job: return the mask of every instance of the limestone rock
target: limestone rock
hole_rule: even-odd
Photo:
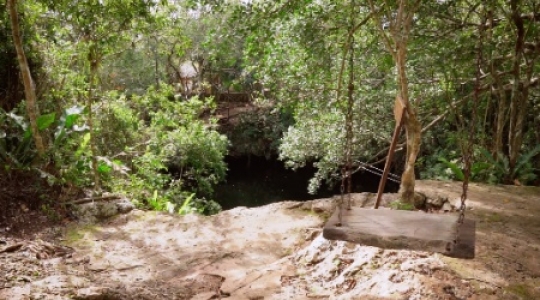
[[[426,204],[427,198],[425,194],[419,192],[415,192],[414,197],[414,207],[418,209],[422,209],[426,207]]]
[[[204,300],[217,299],[217,296],[215,292],[205,292],[196,295],[189,300]]]
[[[442,207],[441,210],[445,212],[450,212],[454,210],[454,208],[449,202],[445,202]]]
[[[449,201],[449,203],[453,206],[456,211],[460,210],[461,206],[461,200],[460,196]],[[469,205],[470,203],[471,202],[467,202],[469,200],[467,199],[466,199],[466,204]]]
[[[76,294],[76,291],[89,287],[90,282],[86,278],[69,275],[56,275],[52,276],[49,276],[41,280],[29,284],[30,291],[30,299],[68,299],[67,295]],[[50,298],[51,294],[59,298]],[[17,298],[8,298],[11,299],[19,299]]]
[[[332,201],[326,200],[322,199],[324,200],[317,200],[312,202],[311,210],[316,213],[331,213],[334,209],[335,203]]]
[[[102,220],[112,217],[119,214],[123,214],[127,213],[131,211],[135,208],[133,204],[126,198],[121,198],[117,199],[107,200],[94,201],[90,201],[80,204],[76,204],[73,213],[80,223],[86,224],[90,223],[95,223]]]
[[[124,214],[129,212],[133,210],[136,207],[127,199],[121,199],[123,200],[116,203],[118,213]]]
[[[108,297],[109,289],[105,287],[87,287],[89,288],[84,288],[77,290],[77,294],[75,295],[74,299],[79,300],[96,300],[107,299]]]
[[[115,202],[103,202],[102,205],[98,205],[97,208],[98,208],[98,212],[97,217],[100,219],[105,219],[114,216],[118,214],[118,208]]]
[[[431,208],[434,208],[438,209],[442,207],[445,202],[448,202],[448,198],[438,195],[432,198],[428,198],[426,202]]]

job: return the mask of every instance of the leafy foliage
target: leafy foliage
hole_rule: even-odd
[[[116,148],[125,147],[123,151],[127,156],[125,160],[130,161],[134,172],[123,178],[112,181],[113,189],[130,193],[141,204],[146,202],[155,209],[169,210],[170,205],[180,206],[194,193],[198,196],[188,202],[193,210],[202,213],[216,213],[220,207],[214,202],[205,198],[211,195],[213,191],[212,186],[224,179],[226,171],[224,156],[227,152],[228,140],[215,130],[215,121],[211,120],[206,121],[198,119],[202,112],[213,107],[212,99],[200,100],[194,97],[185,102],[170,101],[171,88],[163,86],[161,90],[150,89],[145,95],[132,97],[131,102],[135,109],[146,107],[148,112],[146,125],[141,120],[133,117],[133,109],[122,105],[128,105],[123,97],[114,105],[118,106],[115,120],[123,120],[132,128],[137,127],[137,133],[132,133],[124,145],[116,144]],[[118,142],[122,140],[112,140]]]
[[[16,114],[15,111],[7,113],[0,110],[0,156],[4,162],[6,167],[17,168],[26,168],[30,167],[37,154],[31,139],[32,135],[27,122],[24,117]],[[63,143],[75,133],[85,131],[87,128],[78,126],[77,122],[83,111],[82,107],[72,107],[65,110],[58,120],[55,113],[45,114],[38,117],[37,122],[39,131],[50,131],[54,132],[52,145],[48,152],[56,155],[56,158],[59,158],[57,151],[61,149]],[[54,128],[51,127],[56,124]]]
[[[180,101],[173,86],[179,82],[171,67],[185,60],[197,60],[208,78],[219,75],[214,85],[217,91],[246,89],[250,85],[264,85],[269,108],[244,115],[230,138],[236,152],[263,155],[278,151],[281,160],[292,169],[313,163],[318,169],[308,188],[314,193],[323,182],[336,180],[345,161],[345,125],[349,91],[353,101],[353,127],[351,153],[355,161],[377,161],[383,159],[394,124],[392,108],[398,87],[395,66],[367,3],[360,1],[305,1],[299,0],[247,1],[193,0],[177,2],[135,0],[103,1],[86,0],[77,2],[44,0],[20,2],[21,22],[42,114],[38,119],[39,128],[49,142],[48,156],[41,162],[35,162],[35,148],[30,138],[18,78],[6,17],[0,25],[0,49],[5,55],[0,58],[0,99],[5,110],[0,111],[0,159],[7,168],[41,168],[57,182],[92,188],[91,160],[97,161],[96,171],[108,189],[130,193],[142,205],[161,210],[210,213],[220,209],[209,199],[214,185],[225,177],[226,167],[222,159],[227,152],[228,140],[218,132],[218,124],[208,116],[216,104],[208,98]],[[471,174],[473,180],[497,183],[533,184],[540,173],[540,138],[539,63],[538,37],[540,33],[539,6],[532,0],[518,2],[446,1],[420,1],[408,41],[407,70],[410,95],[423,126],[422,155],[417,166],[423,178],[463,179],[461,146],[467,142],[476,144]],[[380,11],[392,16],[394,1],[374,1]],[[475,139],[469,142],[465,132],[472,127]],[[390,33],[389,23],[383,21],[382,32]],[[473,75],[478,67],[484,72],[477,79]],[[471,123],[476,110],[476,123]]]
[[[509,161],[507,157],[501,155],[502,159],[498,161],[494,159],[492,155],[485,149],[481,149],[482,158],[486,161],[488,173],[487,181],[491,183],[509,183],[510,180],[515,179],[521,184],[527,184],[534,181],[538,176],[534,173],[540,171],[532,165],[532,158],[540,153],[540,145],[539,145],[528,152],[520,156],[515,167],[512,171],[509,165]]]
[[[395,210],[406,210],[410,211],[415,209],[414,205],[409,203],[404,203],[399,200],[397,200],[390,203],[390,207]]]
[[[280,145],[281,138],[288,127],[292,125],[293,120],[291,115],[280,111],[271,107],[262,107],[253,111],[242,114],[239,118],[238,124],[235,125],[229,135],[229,139],[234,148],[231,150],[240,155],[248,155],[263,156],[269,158],[277,153]]]

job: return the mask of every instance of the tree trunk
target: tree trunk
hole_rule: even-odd
[[[500,66],[499,62],[493,61],[491,65],[492,72],[494,81],[494,85],[497,87],[496,89],[497,109],[496,116],[495,127],[492,152],[493,157],[497,160],[499,160],[503,157],[499,157],[505,153],[503,148],[504,144],[503,138],[505,133],[505,129],[507,120],[507,111],[508,101],[505,89],[504,88],[504,84],[498,75],[497,70]]]
[[[92,105],[94,101],[95,94],[95,90],[97,86],[96,82],[99,68],[100,58],[97,52],[95,42],[91,41],[92,45],[90,46],[88,59],[90,64],[89,85],[88,102],[87,100],[88,112],[88,124],[90,136],[89,140],[91,156],[91,160],[92,168],[94,179],[94,187],[95,191],[101,191],[101,182],[98,169],[97,154],[97,148],[95,140],[94,132],[93,115],[93,109]]]
[[[407,112],[405,123],[407,142],[406,160],[403,174],[402,175],[400,189],[400,196],[402,201],[406,203],[414,203],[415,176],[415,172],[414,168],[417,157],[420,150],[421,138],[421,125],[417,118],[415,109],[410,104],[408,92],[408,80],[406,74],[406,40],[402,39],[396,42],[397,46],[396,57],[396,65],[398,72],[398,79],[401,98],[406,106]],[[398,37],[394,37],[394,41],[400,38]]]
[[[20,29],[17,10],[17,0],[8,0],[7,2],[10,18],[12,30],[13,40],[16,49],[20,70],[22,75],[25,92],[26,104],[26,109],[30,122],[30,126],[35,145],[38,153],[40,157],[44,156],[46,149],[45,145],[39,131],[37,123],[37,118],[39,114],[36,98],[35,87],[32,78],[27,59],[24,51],[22,39],[20,33]]]
[[[400,188],[401,200],[407,203],[414,203],[415,175],[414,167],[420,149],[421,137],[421,126],[417,118],[416,112],[412,104],[409,100],[408,89],[408,81],[406,73],[407,44],[413,16],[421,0],[412,1],[412,3],[406,0],[402,0],[398,1],[398,7],[396,12],[387,10],[385,19],[390,21],[390,29],[391,35],[389,37],[383,28],[383,24],[380,15],[379,17],[380,9],[375,7],[375,2],[372,0],[369,1],[371,11],[374,15],[374,20],[388,51],[389,51],[393,58],[397,69],[398,92],[407,111],[405,125],[407,140],[407,150],[405,168],[402,177]],[[384,5],[389,5],[386,1]]]
[[[398,85],[399,93],[407,111],[405,123],[407,142],[406,160],[400,186],[400,197],[403,202],[408,203],[414,203],[415,189],[415,165],[418,154],[420,150],[421,138],[421,125],[417,118],[416,111],[409,98],[408,87],[408,79],[406,73],[407,47],[412,18],[417,7],[421,1],[416,1],[412,4],[405,0],[400,0],[398,10],[394,21],[391,26],[392,38],[395,45],[394,58],[398,75]]]
[[[524,90],[527,87],[521,86],[521,61],[523,57],[525,31],[523,21],[519,9],[520,0],[511,0],[512,14],[512,19],[517,31],[513,64],[513,70],[514,80],[511,93],[510,108],[509,137],[508,146],[509,144],[509,172],[507,180],[512,180],[515,170],[517,159],[519,155],[522,142],[523,132],[523,124],[525,111],[524,107],[526,103],[526,99],[524,99]]]
[[[398,93],[401,97],[403,104],[407,111],[405,122],[405,126],[407,138],[407,150],[405,168],[402,177],[400,188],[401,200],[407,203],[414,203],[415,176],[414,167],[419,150],[420,144],[421,127],[416,117],[416,113],[409,100],[408,89],[408,82],[406,74],[406,66],[407,44],[411,22],[415,9],[421,1],[415,1],[412,9],[407,0],[399,0],[397,12],[389,11],[386,12],[385,19],[390,21],[390,37],[383,28],[383,23],[379,14],[382,10],[376,7],[374,0],[369,0],[370,9],[374,16],[375,26],[378,29],[387,49],[393,57],[397,71]],[[384,6],[389,4],[385,2]]]

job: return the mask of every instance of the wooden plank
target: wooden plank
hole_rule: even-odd
[[[458,216],[454,214],[431,214],[415,211],[407,211],[384,209],[365,209],[353,206],[351,210],[343,210],[342,221],[342,226],[338,226],[338,211],[336,210],[323,229],[323,236],[327,239],[348,241],[376,247],[391,249],[404,249],[437,252],[456,257],[460,255],[471,256],[470,249],[464,255],[462,249],[454,249],[469,244],[472,237],[472,255],[474,258],[474,234],[470,234],[471,225],[468,221],[465,226],[458,226]],[[463,237],[457,244],[455,240],[458,232],[463,233]],[[464,230],[459,232],[458,228]],[[474,222],[472,226],[474,231]]]
[[[453,250],[443,254],[450,257],[472,259],[475,257],[475,228],[476,230],[475,220],[465,219],[463,223],[458,226],[458,237],[455,245],[453,248]]]

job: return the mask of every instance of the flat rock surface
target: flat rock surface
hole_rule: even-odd
[[[467,217],[477,221],[476,259],[472,260],[453,259],[427,252],[383,249],[324,239],[321,233],[326,218],[333,212],[335,200],[325,199],[303,202],[287,201],[250,209],[240,207],[212,216],[180,216],[136,210],[95,225],[71,225],[65,228],[45,229],[60,231],[55,238],[46,242],[35,239],[23,240],[0,236],[5,243],[0,245],[0,299],[193,299],[197,300],[220,299],[490,299],[540,299],[540,188],[470,184]],[[442,194],[452,201],[460,196],[460,182],[418,181],[418,191]],[[352,197],[366,199],[365,195],[356,194]],[[384,195],[389,200],[393,195]]]

